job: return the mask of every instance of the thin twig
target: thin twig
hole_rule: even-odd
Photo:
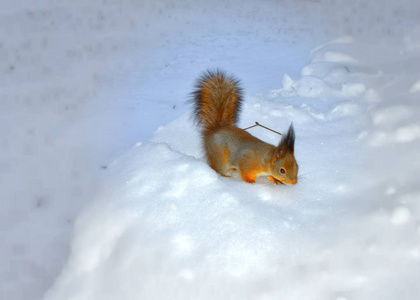
[[[249,127],[243,129],[243,130],[247,130],[252,128],[258,126],[256,123],[255,125],[253,125]]]
[[[245,130],[247,130],[257,126],[259,126],[263,128],[278,134],[280,135],[282,134],[278,132],[267,127],[262,125],[257,122],[255,122],[255,125],[253,125],[244,129]]]

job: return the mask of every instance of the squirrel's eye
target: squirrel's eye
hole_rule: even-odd
[[[285,174],[285,172],[286,172],[284,168],[281,168],[280,171],[281,174]]]

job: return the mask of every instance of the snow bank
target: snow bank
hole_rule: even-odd
[[[191,0],[175,1],[17,1],[5,0],[0,15],[0,299],[39,299],[51,285],[68,256],[74,221],[84,205],[92,200],[95,188],[105,189],[79,219],[70,257],[65,269],[46,297],[63,300],[74,294],[87,298],[149,295],[162,298],[176,289],[177,298],[187,298],[207,291],[205,298],[224,293],[238,297],[307,299],[309,294],[322,299],[412,299],[419,295],[415,281],[418,277],[419,166],[417,156],[419,146],[419,84],[420,10],[416,0],[388,1],[353,1],[345,5],[340,1],[216,1],[206,2]],[[293,187],[274,187],[264,180],[253,186],[215,176],[202,159],[197,133],[186,116],[185,96],[198,72],[210,67],[221,67],[241,78],[248,94],[241,126],[248,126],[258,121],[283,132],[292,120],[298,133],[297,154],[301,169],[300,185]],[[252,133],[269,142],[276,143],[279,137],[254,127]],[[110,162],[138,141],[143,143],[109,167]],[[96,185],[100,173],[108,173],[103,185]],[[197,187],[198,177],[203,181],[203,188]],[[161,286],[171,287],[167,293]]]
[[[409,299],[420,292],[418,285],[420,256],[418,192],[406,194],[403,201],[395,192],[403,187],[385,185],[390,174],[378,174],[373,168],[376,163],[383,163],[387,151],[369,143],[382,127],[383,109],[371,103],[370,96],[381,92],[381,85],[373,94],[371,73],[361,72],[364,63],[349,59],[349,54],[343,51],[331,60],[331,52],[341,40],[320,47],[304,69],[301,78],[291,84],[287,75],[283,80],[284,88],[246,97],[241,123],[244,127],[258,121],[284,131],[292,120],[297,131],[296,156],[300,166],[300,183],[295,186],[277,186],[262,178],[255,185],[220,176],[207,166],[200,149],[200,138],[187,114],[158,129],[149,143],[137,145],[111,165],[100,194],[78,219],[69,261],[52,289],[47,294],[44,300],[63,299],[383,299]],[[252,133],[273,144],[278,141],[278,135],[258,129]],[[400,113],[408,116],[406,103]],[[350,47],[356,42],[344,38]],[[394,117],[394,124],[401,122],[401,118]],[[314,76],[316,81],[305,79]]]

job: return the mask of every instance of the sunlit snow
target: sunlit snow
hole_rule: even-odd
[[[420,162],[418,152],[420,148],[420,4],[416,0],[392,1],[250,1],[48,1],[5,1],[0,16],[0,299],[20,300],[105,299],[418,299],[420,295]],[[292,121],[296,132],[295,155],[300,167],[299,183],[294,186],[275,185],[262,177],[254,184],[220,176],[206,164],[198,128],[193,124],[187,100],[196,79],[205,69],[221,68],[241,79],[246,97],[239,124],[243,129],[258,122],[283,133]],[[249,132],[267,142],[277,144],[280,136],[260,128],[252,128]]]

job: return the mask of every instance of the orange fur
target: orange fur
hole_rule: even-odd
[[[264,175],[275,184],[281,183],[292,184],[297,183],[298,166],[294,156],[294,144],[295,136],[293,126],[290,126],[288,133],[277,147],[266,143],[262,141],[236,126],[242,101],[242,90],[237,79],[220,71],[213,72],[209,71],[198,80],[193,96],[194,111],[197,122],[201,125],[204,147],[209,164],[216,171],[222,175],[228,177],[227,173],[238,170],[243,180],[252,183],[260,176]]]

